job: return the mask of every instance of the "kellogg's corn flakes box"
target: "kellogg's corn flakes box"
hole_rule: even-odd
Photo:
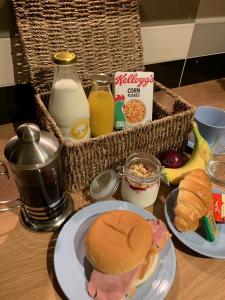
[[[119,130],[124,128],[146,123],[148,121],[152,121],[153,100],[154,72],[115,72],[114,90],[115,110],[115,129]]]

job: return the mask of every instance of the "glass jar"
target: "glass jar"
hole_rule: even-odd
[[[160,184],[160,178],[161,164],[157,158],[152,155],[145,153],[136,153],[130,156],[129,156],[123,168],[123,174],[121,186],[121,195],[124,200],[131,202],[141,207],[145,208],[154,204],[157,198],[158,193]]]
[[[149,206],[153,205],[157,198],[158,193],[160,185],[161,164],[157,158],[147,153],[136,153],[128,157],[124,166],[118,167],[118,173],[113,170],[107,170],[99,174],[93,181],[90,187],[90,195],[93,199],[98,200],[111,200],[115,194],[119,195],[117,191],[121,180],[121,188],[120,193],[123,200],[134,203],[138,206],[145,208]]]
[[[86,140],[90,138],[90,127],[89,123],[90,113],[89,105],[85,93],[78,75],[75,69],[74,65],[76,61],[76,55],[71,52],[60,52],[53,55],[53,62],[57,65],[56,70],[52,87],[51,95],[49,105],[49,111],[55,120],[61,131],[63,135],[67,141],[81,141]]]
[[[90,118],[91,136],[95,137],[112,132],[113,131],[114,117],[114,99],[110,89],[111,77],[105,74],[101,73],[102,74],[97,74],[92,77],[92,85],[90,93],[88,98],[90,109]]]

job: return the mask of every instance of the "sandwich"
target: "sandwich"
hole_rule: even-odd
[[[157,265],[159,253],[165,246],[170,236],[164,223],[156,219],[150,220],[146,220],[141,216],[133,212],[120,210],[117,210],[104,213],[97,217],[89,228],[85,237],[85,244],[86,256],[93,268],[87,287],[88,293],[93,299],[100,300],[121,300],[134,295],[136,288],[145,282],[153,273]]]

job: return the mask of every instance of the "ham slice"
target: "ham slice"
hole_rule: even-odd
[[[155,253],[159,253],[165,246],[168,240],[171,236],[171,235],[167,229],[166,225],[160,220],[156,219],[152,219],[154,220],[148,220],[148,221],[152,228],[153,239],[153,243],[152,247],[150,251],[151,254]]]
[[[97,300],[119,300],[123,298],[129,291],[132,285],[132,283],[138,276],[141,266],[140,266],[129,272],[119,275],[110,275],[102,273],[94,269],[91,275],[90,282],[89,280],[88,287],[88,292],[91,297]]]
[[[139,277],[143,268],[145,264],[144,264],[127,273],[119,275],[111,275],[102,273],[94,269],[91,275],[90,280],[88,284],[88,292],[91,297],[97,300],[121,300],[129,291],[132,287],[133,281]],[[169,237],[171,236],[168,231],[164,223],[159,220],[155,219],[148,221],[152,228],[153,238],[153,246],[149,253],[149,254],[158,253],[165,245]]]
[[[153,241],[152,247],[148,253],[146,257],[145,261],[142,267],[140,272],[139,277],[141,279],[143,278],[147,270],[149,263],[150,260],[152,256],[153,255],[158,253],[163,249],[167,242],[169,237],[171,236],[166,227],[164,223],[160,220],[155,219],[153,220],[148,220],[148,222],[151,226],[152,227]]]

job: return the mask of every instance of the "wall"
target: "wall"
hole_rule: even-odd
[[[147,70],[155,71],[155,79],[172,88],[173,87],[218,78],[225,77],[225,0],[172,0],[168,1],[162,0],[141,0],[140,11],[142,26],[142,34],[144,49],[144,60]],[[35,117],[35,107],[31,88],[29,84],[15,85],[14,74],[14,68],[11,55],[11,38],[15,29],[15,22],[10,4],[10,0],[0,0],[0,124],[13,121],[18,121]],[[25,82],[29,80],[26,73]]]
[[[14,76],[14,70],[12,58],[11,53],[11,41],[10,36],[13,36],[15,29],[15,21],[12,9],[10,5],[10,0],[0,0],[0,124],[11,122],[18,122],[26,120],[30,120],[34,119],[36,114],[35,110],[35,106],[34,99],[31,86],[29,84],[15,85]],[[28,78],[26,73],[26,78]]]
[[[144,58],[147,69],[155,71],[155,78],[170,87],[189,84],[223,77],[225,76],[225,0],[172,0],[168,1],[160,0],[142,0],[140,11],[142,23],[142,32],[144,48]]]

